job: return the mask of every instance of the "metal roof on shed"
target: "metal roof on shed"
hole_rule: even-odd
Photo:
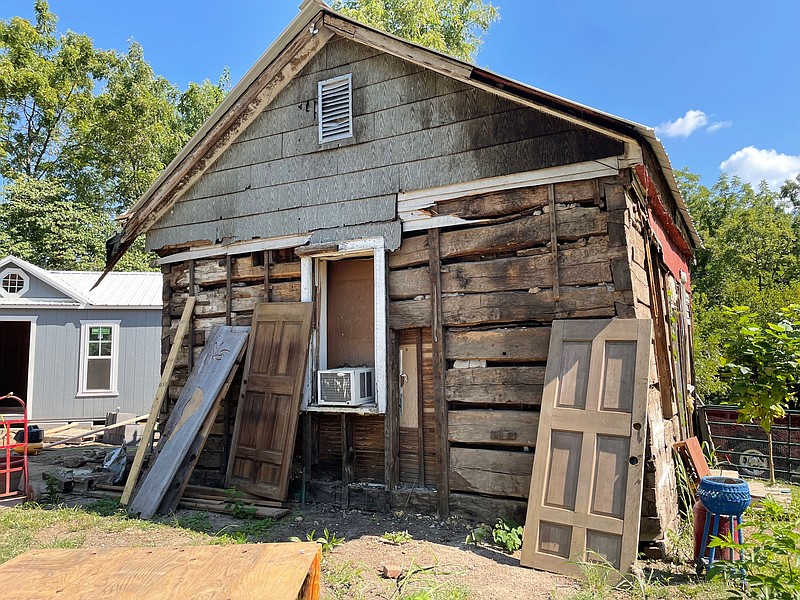
[[[50,271],[49,273],[60,280],[83,296],[88,298],[92,306],[100,307],[105,306],[121,307],[125,306],[162,307],[162,280],[160,272],[113,272],[106,276],[95,289],[91,289],[100,276],[101,272]]]

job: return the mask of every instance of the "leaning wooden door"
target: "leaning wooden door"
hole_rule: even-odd
[[[552,330],[521,560],[522,565],[573,575],[581,573],[577,561],[604,559],[624,574],[636,558],[639,527],[646,431],[646,411],[651,340],[650,320],[619,319],[609,321],[587,320],[554,321]]]
[[[286,497],[302,395],[310,337],[312,310],[312,303],[271,303],[256,305],[235,425],[230,458],[227,471],[226,484],[263,497],[282,500]]]

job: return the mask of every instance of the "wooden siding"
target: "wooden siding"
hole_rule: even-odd
[[[599,134],[457,82],[397,58],[371,50],[351,41],[333,38],[209,170],[186,193],[170,213],[148,233],[148,247],[154,249],[195,241],[240,240],[370,224],[385,224],[396,219],[396,193],[623,154],[622,144]],[[317,136],[315,104],[317,81],[352,71],[355,138],[320,146]]]
[[[106,413],[118,410],[140,414],[147,413],[158,383],[160,371],[160,356],[159,347],[161,315],[157,308],[153,310],[98,310],[58,309],[20,310],[0,309],[0,321],[4,317],[37,316],[33,380],[32,419],[104,418]],[[118,396],[106,397],[77,397],[80,355],[81,320],[120,320],[120,331],[118,373]]]

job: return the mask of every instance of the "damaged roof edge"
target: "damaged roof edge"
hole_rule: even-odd
[[[137,226],[134,231],[126,230],[130,217],[142,209],[168,178],[171,172],[178,168],[228,111],[235,105],[239,98],[256,80],[261,73],[272,63],[294,38],[323,14],[329,14],[357,26],[463,66],[469,73],[468,79],[477,84],[492,87],[573,119],[577,119],[633,139],[642,144],[646,144],[653,151],[693,243],[697,247],[703,246],[680,192],[666,151],[652,128],[604,112],[486,70],[363,24],[334,10],[319,0],[304,0],[300,6],[300,12],[241,79],[195,134],[129,211],[118,218],[123,224],[121,233],[108,241],[106,267],[102,277],[110,270],[138,236],[148,230],[150,226]],[[448,72],[443,74],[452,77]]]

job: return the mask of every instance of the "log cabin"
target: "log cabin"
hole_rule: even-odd
[[[300,418],[285,455],[291,462],[292,491],[309,499],[377,511],[404,510],[494,522],[498,517],[525,520],[553,320],[645,319],[653,322],[646,396],[646,435],[639,540],[660,545],[679,516],[671,444],[691,434],[692,384],[690,264],[699,241],[665,151],[653,130],[515,81],[360,24],[316,0],[304,0],[296,17],[123,219],[122,229],[108,244],[108,270],[140,234],[157,256],[163,275],[162,355],[167,357],[186,298],[197,298],[189,336],[178,358],[164,411],[168,415],[211,328],[220,324],[249,325],[259,303],[313,303],[313,321]],[[259,465],[240,467],[234,445],[239,394],[233,385],[192,476],[199,485],[230,483],[229,463],[258,490]],[[333,377],[348,378],[348,386],[328,386]],[[239,419],[267,419],[251,411]]]

